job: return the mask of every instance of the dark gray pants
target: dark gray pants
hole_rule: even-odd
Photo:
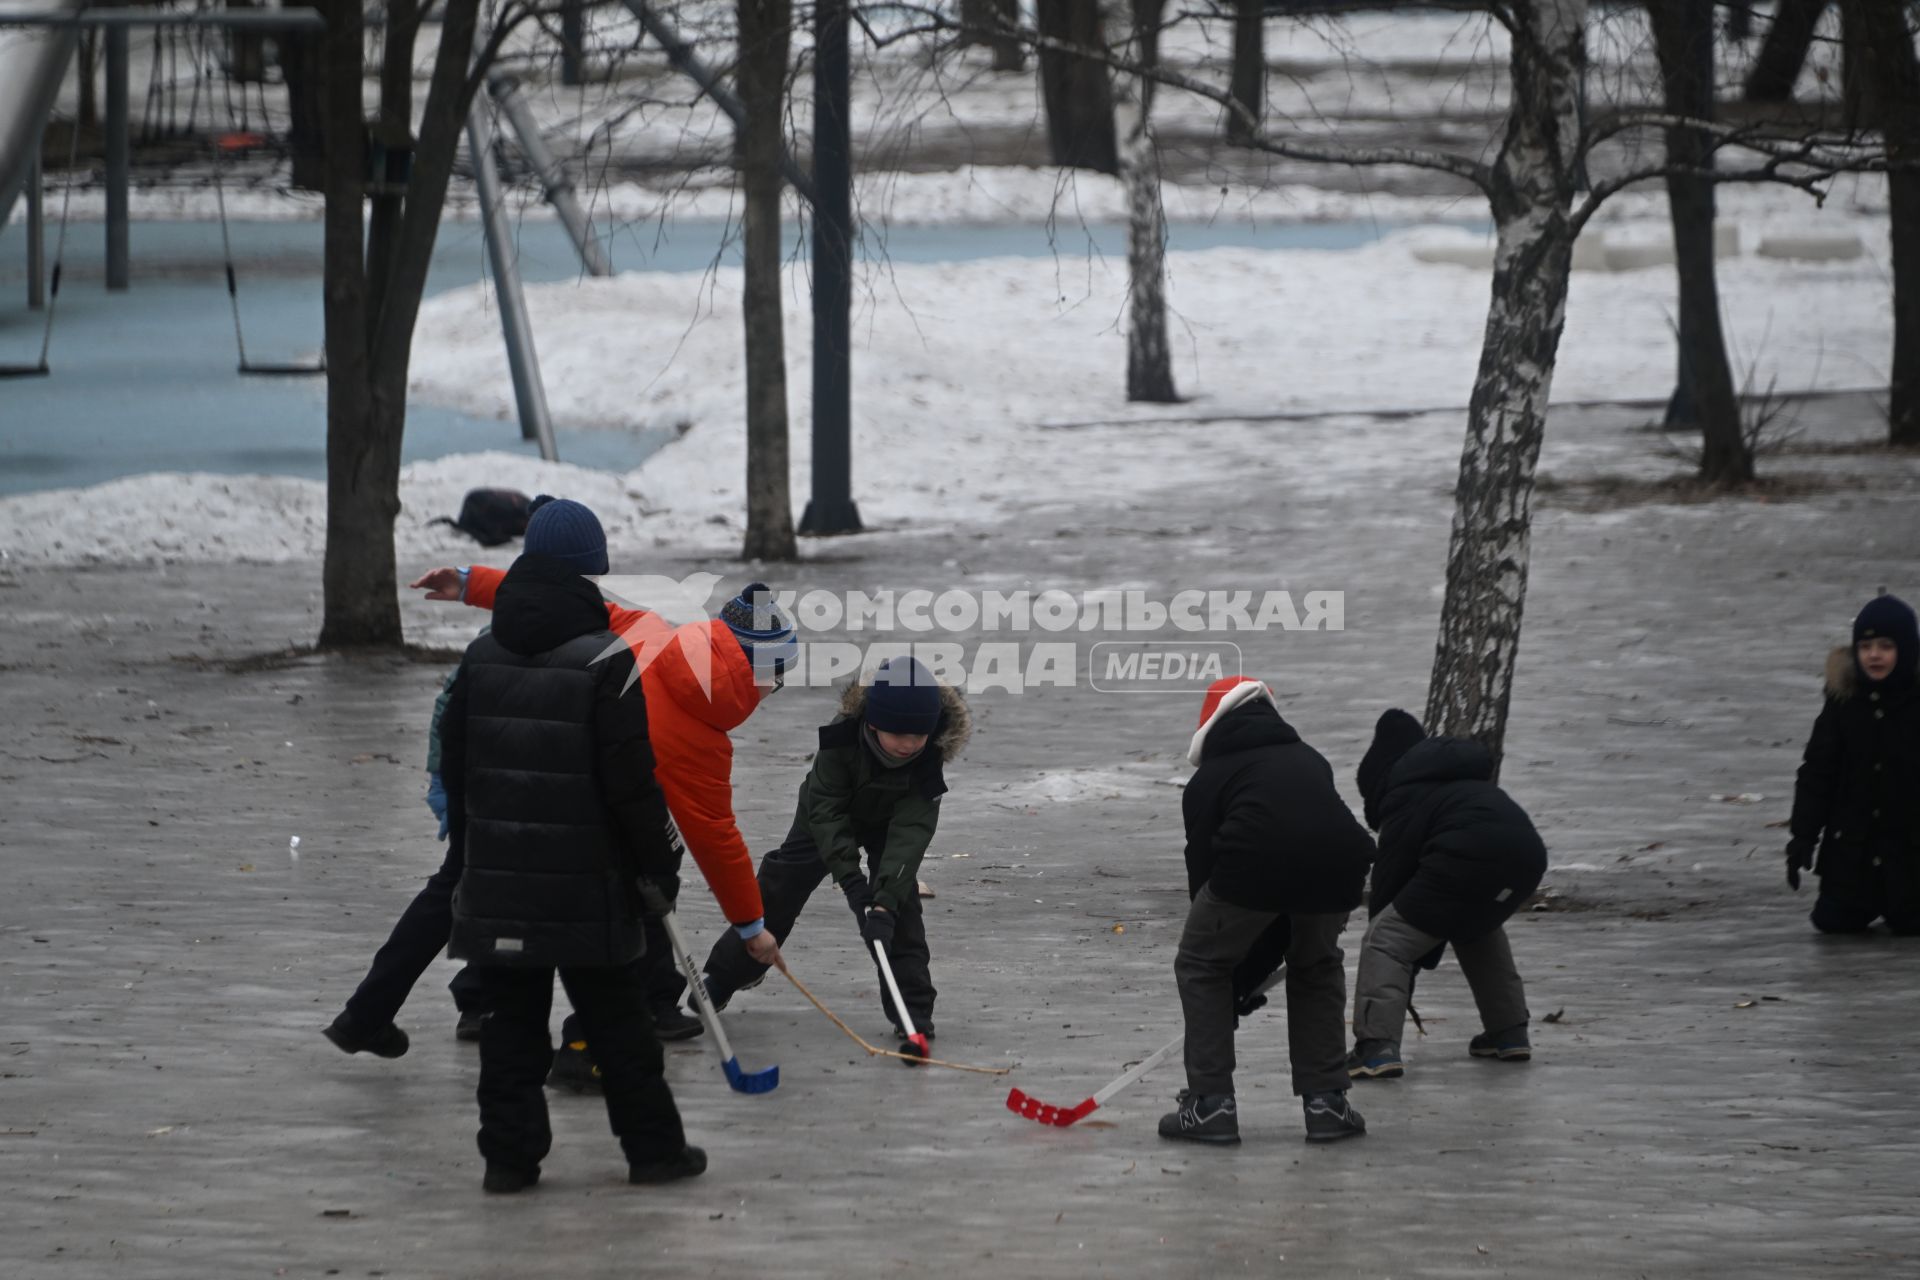
[[[1354,1039],[1388,1041],[1398,1052],[1411,995],[1414,968],[1421,958],[1445,943],[1450,944],[1470,987],[1485,1031],[1496,1032],[1527,1024],[1529,1017],[1524,991],[1503,926],[1470,941],[1438,938],[1414,927],[1390,904],[1375,917],[1366,936],[1358,966],[1354,1004]]]
[[[1233,1094],[1235,1013],[1232,983],[1234,968],[1279,913],[1248,910],[1222,901],[1208,886],[1201,889],[1190,909],[1174,965],[1186,1023],[1185,1058],[1189,1089],[1198,1094]],[[1292,938],[1286,958],[1285,991],[1293,1092],[1299,1095],[1346,1090],[1350,1082],[1345,1064],[1346,989],[1342,951],[1337,941],[1349,913],[1290,915]]]

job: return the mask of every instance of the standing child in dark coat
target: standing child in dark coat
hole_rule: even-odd
[[[1260,681],[1238,676],[1211,685],[1187,754],[1197,769],[1183,795],[1190,908],[1174,966],[1186,1023],[1185,1060],[1189,1087],[1159,1126],[1161,1136],[1223,1145],[1240,1141],[1233,1084],[1237,970],[1279,924],[1289,925],[1285,985],[1293,1091],[1302,1097],[1308,1142],[1327,1142],[1365,1133],[1365,1122],[1347,1103],[1348,1078],[1344,1064],[1346,985],[1339,935],[1360,897],[1374,845],[1336,791],[1331,768],[1279,714],[1270,689]]]
[[[493,630],[469,645],[441,719],[443,778],[447,793],[451,853],[464,867],[453,897],[450,953],[477,968],[487,1017],[480,1038],[479,1146],[487,1164],[484,1189],[507,1194],[535,1186],[552,1140],[543,1084],[553,1058],[548,1025],[556,971],[599,1054],[610,1124],[626,1155],[631,1183],[656,1183],[697,1175],[707,1167],[703,1151],[688,1144],[664,1071],[637,962],[645,952],[642,883],[670,884],[679,863],[665,799],[655,778],[646,693],[636,680],[634,653],[608,629],[605,603],[579,563],[530,552],[518,558],[501,587]]]
[[[1357,775],[1368,825],[1379,831],[1379,856],[1374,866],[1369,904],[1372,919],[1361,955],[1354,999],[1355,1048],[1347,1064],[1354,1078],[1397,1078],[1405,1073],[1399,1049],[1416,967],[1450,943],[1474,996],[1484,1031],[1469,1042],[1472,1055],[1517,1062],[1530,1058],[1526,996],[1502,925],[1536,890],[1546,868],[1546,848],[1525,811],[1492,781],[1492,755],[1478,743],[1450,737],[1428,738],[1417,719],[1398,709],[1383,713]]]
[[[1827,663],[1826,702],[1815,723],[1797,778],[1786,858],[1789,885],[1798,889],[1801,870],[1812,869],[1822,878],[1811,919],[1816,928],[1827,933],[1864,932],[1881,916],[1894,934],[1920,934],[1920,678],[1920,630],[1913,609],[1894,596],[1884,594],[1868,603],[1854,620],[1853,646],[1834,649]]]
[[[886,949],[916,1030],[931,1037],[935,994],[923,916],[917,892],[917,871],[936,830],[941,795],[947,790],[942,767],[957,756],[970,734],[971,720],[962,697],[910,656],[884,662],[869,683],[848,686],[834,721],[819,730],[819,749],[800,789],[797,811],[784,844],[763,858],[758,876],[768,930],[783,946],[805,904],[822,879],[830,877],[844,893],[868,944],[878,939]],[[705,964],[707,989],[716,1008],[763,978],[768,967],[749,956],[738,938],[728,933],[714,945]],[[900,1035],[905,1032],[882,984],[882,1007]],[[868,854],[870,871],[862,867],[861,850]]]

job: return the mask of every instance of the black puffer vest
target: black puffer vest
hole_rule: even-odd
[[[484,964],[534,966],[608,966],[629,962],[643,953],[642,919],[631,861],[621,843],[598,778],[595,714],[602,683],[619,673],[600,657],[619,641],[605,626],[605,611],[593,586],[575,575],[571,583],[527,582],[518,593],[503,587],[494,630],[469,645],[460,678],[465,684],[465,870],[455,894],[451,956]],[[570,632],[571,637],[538,652],[515,651]],[[516,618],[515,605],[525,602],[530,617]],[[580,631],[597,618],[599,629]]]

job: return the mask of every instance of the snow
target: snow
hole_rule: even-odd
[[[1125,500],[1161,486],[1205,481],[1208,436],[1265,429],[1233,421],[1142,427],[1166,419],[1238,419],[1279,413],[1333,415],[1464,406],[1475,371],[1488,287],[1485,271],[1417,262],[1417,246],[1473,239],[1460,229],[1418,228],[1351,252],[1215,250],[1168,255],[1177,383],[1189,406],[1128,405],[1123,398],[1125,262],[1094,257],[907,264],[869,270],[858,286],[854,327],[855,493],[869,524],[930,530],[1014,520],[1060,499],[1063,488]],[[616,547],[680,546],[731,554],[742,528],[744,449],[738,271],[723,267],[704,276],[637,273],[529,288],[551,408],[560,423],[619,429],[673,426],[686,434],[626,476],[500,454],[459,455],[405,468],[398,540],[403,563],[472,555],[472,543],[431,519],[456,512],[465,489],[489,484],[569,494],[598,509]],[[323,549],[324,499],[320,484],[276,477],[146,475],[86,490],[31,494],[0,501],[0,554],[20,563],[313,559]],[[1720,262],[1720,282],[1736,371],[1792,389],[1883,385],[1891,338],[1883,238],[1873,223],[1833,215],[1825,227],[1856,230],[1871,250],[1851,263],[1795,263],[1743,255]],[[1672,376],[1673,276],[1658,270],[1575,274],[1553,392],[1557,401],[1664,396]],[[413,368],[414,397],[505,418],[513,403],[488,290],[475,286],[432,298],[423,306]],[[1458,438],[1420,437],[1357,415],[1325,421],[1291,445],[1290,461],[1332,488],[1378,484],[1374,452],[1387,446],[1424,480],[1457,459]],[[804,264],[790,266],[786,293],[794,495],[808,488],[810,347]]]

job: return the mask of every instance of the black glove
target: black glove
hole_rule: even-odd
[[[640,898],[646,915],[655,918],[663,917],[674,909],[680,885],[679,879],[675,874],[656,879],[641,877],[638,882]]]
[[[1791,888],[1799,890],[1801,881],[1801,870],[1813,870],[1816,845],[1814,840],[1803,837],[1796,837],[1790,840],[1785,853],[1787,868],[1787,880]]]
[[[864,933],[864,918],[867,908],[872,905],[874,898],[873,890],[866,876],[856,873],[839,884],[857,921],[861,922]]]
[[[861,930],[863,939],[870,946],[877,943],[890,955],[896,928],[896,918],[892,912],[877,906],[868,906],[861,918]]]

